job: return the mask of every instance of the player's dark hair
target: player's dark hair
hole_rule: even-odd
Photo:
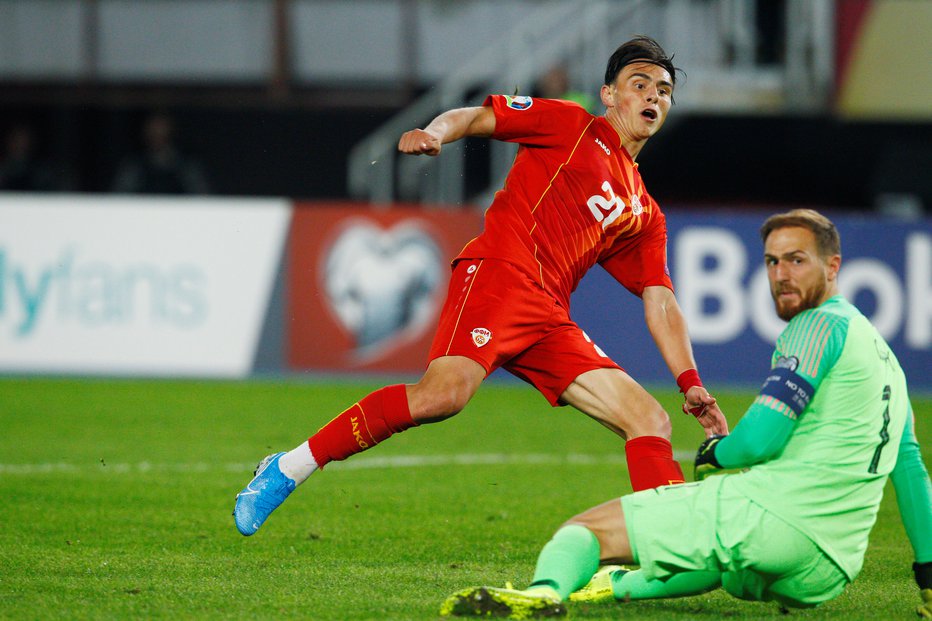
[[[823,257],[828,257],[841,254],[841,246],[839,234],[833,222],[817,211],[810,209],[795,209],[788,212],[773,215],[766,220],[760,229],[761,240],[765,243],[770,233],[777,229],[791,227],[801,227],[810,230],[815,236],[819,254]]]
[[[626,65],[636,62],[644,62],[654,64],[663,68],[670,74],[672,82],[675,86],[677,71],[682,71],[673,65],[673,55],[668,56],[661,46],[653,38],[643,35],[638,35],[617,48],[608,61],[605,73],[604,85],[610,85],[615,81],[619,73]]]

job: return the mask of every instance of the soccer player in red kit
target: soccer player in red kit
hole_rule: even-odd
[[[598,262],[622,285],[643,300],[647,327],[685,397],[684,409],[695,415],[708,435],[728,433],[721,410],[700,381],[683,316],[676,301],[666,263],[666,217],[644,187],[635,160],[645,142],[662,127],[672,102],[676,68],[661,47],[649,37],[638,37],[620,46],[609,60],[600,96],[607,112],[598,118],[575,104],[557,100],[491,95],[482,106],[450,110],[438,116],[427,127],[406,132],[398,142],[401,153],[439,156],[442,145],[471,135],[519,143],[518,152],[504,185],[486,213],[484,231],[458,254],[425,374],[416,384],[387,386],[361,399],[292,451],[270,455],[259,464],[255,477],[238,496],[234,516],[241,534],[252,535],[278,505],[316,469],[369,448],[412,426],[447,419],[462,410],[488,374],[500,366],[535,386],[554,405],[572,405],[626,439],[625,452],[634,491],[685,481],[670,444],[670,420],[657,401],[600,350],[570,318],[570,296],[585,273]]]

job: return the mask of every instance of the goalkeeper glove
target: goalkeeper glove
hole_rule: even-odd
[[[932,619],[932,562],[914,563],[913,568],[916,582],[920,589],[920,593],[923,603],[917,609],[918,616],[925,619]]]
[[[722,465],[718,461],[715,456],[715,450],[720,440],[726,436],[720,435],[714,435],[702,442],[699,447],[695,458],[694,467],[694,480],[699,481],[714,473],[723,469]]]

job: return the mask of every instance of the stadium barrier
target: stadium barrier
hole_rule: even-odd
[[[450,261],[481,229],[481,217],[475,211],[429,210],[405,206],[377,210],[361,205],[306,203],[295,206],[288,253],[288,335],[286,346],[288,366],[291,370],[405,372],[423,369],[439,311],[446,294]]]
[[[244,378],[257,371],[346,373],[361,372],[417,373],[422,370],[439,309],[447,290],[450,258],[481,229],[481,212],[406,206],[380,210],[358,203],[293,202],[281,199],[157,198],[8,194],[0,196],[0,373]],[[783,325],[772,310],[757,231],[765,213],[732,213],[668,208],[670,268],[689,324],[697,359],[707,383],[758,384],[765,375],[773,341]],[[904,221],[831,213],[842,234],[844,259],[840,280],[841,291],[861,308],[893,346],[913,386],[926,391],[932,387],[932,220]],[[598,268],[585,277],[571,300],[573,316],[594,342],[644,383],[670,383],[669,373],[644,326],[642,304]]]
[[[0,371],[20,373],[168,376],[245,377],[251,371],[290,216],[290,206],[285,200],[245,200],[194,198],[163,199],[113,196],[11,195],[0,196]]]

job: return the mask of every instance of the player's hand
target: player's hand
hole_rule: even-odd
[[[729,433],[727,421],[716,401],[703,386],[691,386],[685,395],[685,401],[682,407],[684,412],[693,415],[705,429],[706,437],[709,438],[715,435],[725,435]]]
[[[917,613],[920,618],[927,619],[932,619],[932,589],[922,589],[920,593],[923,603],[917,609]]]
[[[440,137],[421,129],[415,129],[404,133],[401,137],[398,144],[398,150],[403,153],[407,154],[420,155],[424,154],[432,156],[440,155],[442,144]]]
[[[722,466],[717,460],[715,456],[715,450],[718,443],[725,436],[719,435],[713,435],[702,442],[698,448],[694,463],[694,481],[700,481],[710,475],[722,470]]]

